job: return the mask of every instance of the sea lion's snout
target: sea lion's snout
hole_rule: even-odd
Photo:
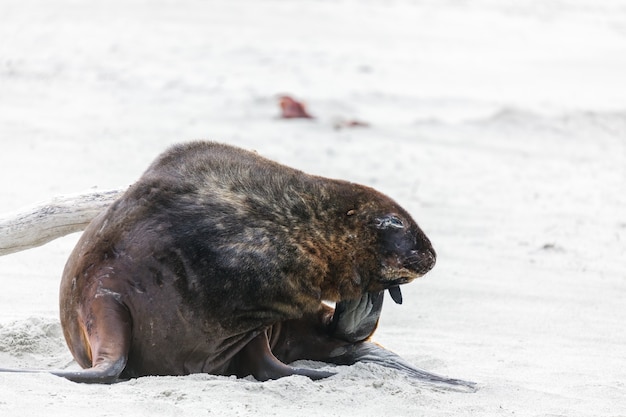
[[[421,275],[423,275],[430,271],[435,265],[436,261],[436,254],[435,250],[431,246],[429,248],[421,250],[411,250],[408,255],[403,264],[405,268],[412,270]]]
[[[430,271],[435,265],[437,256],[429,239],[413,220],[407,215],[401,216],[397,214],[389,214],[377,218],[373,224],[378,231],[381,257],[381,271],[376,284],[369,291],[387,290],[396,304],[402,304],[402,297],[400,286],[409,283]]]
[[[400,288],[399,286],[412,281],[415,278],[423,276],[433,268],[436,262],[436,252],[431,247],[424,250],[411,250],[402,264],[402,268],[407,271],[411,271],[411,276],[404,276],[388,281],[387,282],[387,289],[394,302],[398,304],[402,304],[403,300]]]

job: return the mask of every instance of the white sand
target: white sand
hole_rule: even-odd
[[[405,303],[399,307],[387,300],[375,339],[424,369],[479,382],[481,389],[472,394],[447,391],[416,383],[390,370],[364,365],[337,368],[338,375],[318,383],[298,376],[265,383],[204,375],[139,379],[110,386],[76,384],[48,375],[0,374],[0,416],[132,415],[422,416],[626,416],[626,7],[618,0],[530,1],[381,1],[141,1],[1,0],[0,15],[0,214],[58,195],[131,184],[157,154],[174,142],[202,137],[239,145],[305,171],[371,185],[393,197],[411,212],[431,238],[439,255],[437,267],[423,279],[404,288]],[[0,367],[60,368],[74,365],[58,325],[58,282],[63,265],[79,235],[72,235],[42,247],[0,258]],[[276,94],[289,93],[306,100],[317,121],[277,120]],[[364,119],[371,128],[335,131],[331,126],[337,117]]]

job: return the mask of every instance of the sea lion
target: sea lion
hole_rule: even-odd
[[[417,378],[458,385],[464,383],[416,370],[396,355],[368,341],[378,323],[384,291],[388,290],[395,302],[402,302],[399,286],[424,275],[435,265],[436,255],[429,240],[408,213],[388,197],[366,186],[306,174],[238,148],[211,142],[194,142],[175,146],[164,152],[129,190],[89,224],[66,263],[60,287],[60,315],[64,335],[73,356],[84,370],[51,372],[74,381],[105,383],[148,375],[182,375],[194,373],[247,376],[262,380],[297,374],[319,379],[333,374],[325,371],[295,368],[286,364],[300,358],[343,364],[364,360],[401,369]],[[337,303],[335,309],[325,304],[324,300]]]

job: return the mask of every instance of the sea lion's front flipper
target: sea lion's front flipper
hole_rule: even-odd
[[[398,370],[412,378],[426,382],[471,392],[476,391],[476,383],[458,379],[454,379],[430,373],[415,367],[398,355],[388,350],[373,342],[361,342],[335,349],[328,361],[342,365],[349,365],[359,362],[372,363]]]
[[[309,369],[297,368],[286,365],[275,357],[270,348],[267,333],[263,331],[249,342],[237,355],[234,359],[235,373],[238,377],[243,377],[251,375],[256,379],[260,381],[272,380],[287,376],[296,375],[301,375],[306,376],[314,380],[325,378],[334,375],[333,373]]]
[[[382,308],[384,293],[383,291],[376,293],[365,293],[360,299],[354,300],[347,300],[341,301],[336,304],[335,311],[329,325],[329,332],[331,336],[350,342],[360,342],[370,337],[376,329]]]

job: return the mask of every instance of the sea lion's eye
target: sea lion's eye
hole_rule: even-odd
[[[402,220],[395,216],[391,215],[390,216],[386,216],[382,218],[376,218],[376,227],[381,229],[385,229],[390,228],[399,229],[404,228],[404,224],[403,224]]]

